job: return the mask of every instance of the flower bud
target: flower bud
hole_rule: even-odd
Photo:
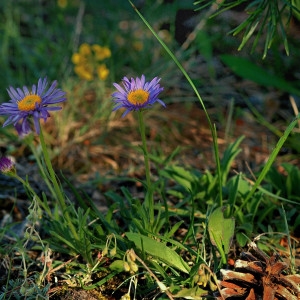
[[[130,267],[128,263],[126,262],[124,262],[123,266],[125,271],[128,272],[129,272],[131,268]]]
[[[116,248],[114,248],[110,250],[110,256],[115,256],[117,252]]]
[[[0,160],[0,172],[1,172],[6,175],[11,176],[15,175],[16,173],[14,162],[9,158],[7,157],[1,157]]]
[[[127,259],[130,261],[134,261],[133,262],[136,260],[136,256],[134,251],[132,250],[131,249],[128,253]]]
[[[133,262],[129,262],[131,272],[136,273],[138,270],[138,265],[137,264]]]
[[[103,257],[107,255],[108,254],[108,250],[107,246],[105,246],[102,252],[102,255]]]

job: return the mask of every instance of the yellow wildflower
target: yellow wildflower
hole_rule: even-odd
[[[111,52],[109,48],[105,47],[102,47],[98,45],[93,45],[92,48],[95,54],[96,59],[99,60],[103,60],[110,57],[111,56]]]
[[[86,44],[88,43],[83,43],[79,48],[79,54],[84,55],[82,56],[87,56],[91,55],[91,50],[90,45]]]
[[[57,4],[59,7],[63,9],[64,8],[67,6],[68,2],[67,0],[57,0]]]
[[[72,55],[71,59],[74,65],[74,72],[81,78],[87,80],[93,80],[96,75],[99,79],[104,80],[108,77],[109,71],[106,65],[102,61],[111,56],[111,52],[109,48],[104,46],[103,47],[99,45],[95,44],[91,46],[86,43],[80,45],[78,52]]]
[[[133,48],[138,51],[142,51],[143,47],[143,43],[140,41],[137,41],[133,42]]]
[[[85,58],[81,55],[79,53],[75,53],[73,54],[71,59],[72,59],[73,64],[78,64],[82,63],[81,64],[85,62]]]
[[[77,65],[79,66],[75,66],[74,69],[75,73],[81,78],[89,81],[93,79],[93,73],[91,69],[90,70],[89,66],[85,65]]]
[[[99,78],[99,79],[104,80],[108,77],[109,73],[109,71],[106,66],[105,64],[102,64],[98,66],[97,70],[97,74]]]

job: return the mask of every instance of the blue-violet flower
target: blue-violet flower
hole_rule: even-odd
[[[61,107],[57,106],[48,107],[48,105],[59,103],[65,101],[65,97],[66,93],[61,90],[56,88],[57,82],[55,80],[47,90],[48,83],[47,78],[42,79],[40,78],[37,85],[33,85],[31,91],[24,85],[23,89],[10,87],[7,90],[11,100],[7,103],[0,104],[0,115],[7,115],[8,119],[4,122],[3,127],[12,124],[14,125],[20,135],[26,134],[31,131],[29,120],[29,118],[33,118],[36,133],[40,134],[40,128],[39,119],[46,121],[48,117],[50,117],[49,111],[56,111],[61,109]]]
[[[166,105],[162,100],[158,99],[158,95],[163,91],[163,87],[161,87],[159,83],[160,79],[156,77],[149,82],[145,82],[145,76],[143,75],[139,78],[132,78],[129,80],[126,76],[122,80],[123,87],[116,83],[113,84],[118,91],[112,94],[113,100],[115,104],[114,111],[120,108],[124,108],[126,109],[122,116],[122,117],[126,116],[129,112],[142,109],[151,107],[155,102],[158,102],[165,107]]]

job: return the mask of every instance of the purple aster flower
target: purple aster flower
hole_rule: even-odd
[[[61,90],[56,88],[57,82],[55,80],[47,90],[48,83],[47,78],[42,79],[40,78],[37,85],[33,85],[31,91],[24,85],[23,89],[10,87],[7,91],[11,99],[8,103],[3,103],[0,107],[0,115],[7,115],[8,119],[4,122],[3,127],[12,124],[14,125],[20,135],[28,134],[31,130],[29,120],[32,116],[37,135],[40,133],[40,128],[39,119],[46,121],[49,116],[50,116],[49,111],[61,110],[61,107],[57,106],[48,107],[48,105],[59,103],[66,100],[65,95],[66,93]]]
[[[122,117],[126,116],[129,112],[142,109],[151,107],[155,102],[158,102],[165,107],[166,105],[162,100],[158,99],[158,95],[163,91],[163,87],[159,85],[160,78],[155,77],[151,82],[145,82],[145,76],[143,75],[139,78],[131,78],[130,80],[125,76],[122,81],[123,87],[116,83],[113,84],[118,91],[112,94],[113,100],[116,105],[113,110],[114,111],[120,108],[124,108],[126,109],[122,116]]]
[[[15,169],[14,162],[10,159],[7,157],[0,157],[0,172],[5,174],[14,173]]]

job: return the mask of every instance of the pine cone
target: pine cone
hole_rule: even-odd
[[[255,243],[250,243],[254,253],[244,252],[241,255],[241,259],[236,260],[234,267],[235,267],[235,271],[221,269],[222,281],[220,281],[221,288],[220,295],[216,299],[227,299],[264,300],[280,300],[284,299],[289,300],[300,300],[300,275],[286,275],[281,273],[289,267],[285,262],[279,261],[280,257],[276,254],[269,257],[257,247]]]

